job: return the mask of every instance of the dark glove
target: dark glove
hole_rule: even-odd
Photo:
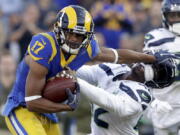
[[[80,95],[80,88],[78,83],[76,83],[76,90],[74,94],[72,92],[68,87],[66,90],[66,92],[68,96],[68,100],[67,104],[73,109],[71,110],[75,110],[77,107],[79,103]]]
[[[153,54],[156,58],[156,60],[159,64],[160,63],[167,59],[171,58],[176,59],[180,59],[180,54],[176,53],[172,53],[167,51],[168,50],[158,50],[160,51],[152,52],[152,56]]]

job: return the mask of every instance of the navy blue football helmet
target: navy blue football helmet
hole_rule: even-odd
[[[172,32],[176,34],[180,35],[180,20],[171,22],[168,18],[168,16],[171,17],[180,17],[180,0],[163,0],[162,5],[162,14],[163,26],[170,30]]]
[[[77,55],[80,49],[82,48],[86,48],[89,44],[94,34],[94,23],[92,18],[89,12],[84,8],[80,6],[74,5],[70,5],[65,7],[61,10],[59,12],[57,15],[56,21],[54,25],[54,31],[56,35],[56,38],[59,44],[64,51],[70,54]],[[67,33],[74,33],[78,35],[83,37],[83,39],[82,43],[76,43],[68,40],[67,35]]]
[[[145,82],[145,83],[148,87],[155,88],[163,88],[169,86],[173,83],[175,79],[175,75],[176,65],[174,61],[175,60],[169,59],[165,59],[167,60],[160,62],[162,63],[156,63],[152,64],[152,66],[154,73],[154,78],[150,81]]]

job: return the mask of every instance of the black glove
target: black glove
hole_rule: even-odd
[[[156,57],[156,61],[159,63],[160,63],[167,59],[171,58],[176,59],[180,59],[180,54],[176,53],[172,53],[167,51],[168,50],[159,50],[155,52],[151,52],[153,56],[154,55]]]
[[[71,90],[68,88],[67,87],[66,92],[68,96],[68,100],[67,104],[73,109],[71,110],[75,110],[77,107],[79,103],[80,95],[80,88],[78,83],[76,83],[76,90],[74,95]]]

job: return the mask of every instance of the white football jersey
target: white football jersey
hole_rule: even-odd
[[[180,120],[180,76],[180,60],[176,60],[177,65],[176,80],[171,86],[161,89],[157,89],[153,90],[153,96],[158,99],[163,101],[167,101],[173,107],[173,111],[169,113],[161,114],[155,113],[157,112],[151,113],[152,115],[153,122],[156,127],[162,128],[166,128],[179,122]],[[151,31],[145,35],[145,38],[143,51],[154,50],[160,49],[167,50],[170,52],[180,52],[180,37],[174,34],[166,29],[162,28],[158,29],[156,29],[152,31]]]
[[[131,71],[131,70],[127,65],[123,64],[116,64],[104,63],[99,65],[87,66],[87,65],[80,68],[77,72],[78,77],[94,85],[99,86],[97,87],[93,86],[85,82],[80,82],[81,92],[84,95],[92,102],[94,103],[92,106],[91,134],[92,135],[138,135],[138,131],[136,130],[136,126],[139,120],[143,113],[143,112],[151,101],[151,96],[148,88],[144,84],[133,81],[127,80],[116,80],[117,75],[121,76],[124,73]]]

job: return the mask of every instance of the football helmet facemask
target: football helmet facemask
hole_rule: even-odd
[[[82,7],[76,5],[72,5],[64,8],[60,11],[59,12],[57,16],[57,19],[54,26],[54,31],[56,35],[56,40],[57,38],[58,43],[65,52],[71,54],[77,55],[79,51],[82,47],[87,47],[89,44],[94,32],[94,24],[92,18],[90,14],[87,10]],[[69,41],[67,37],[68,33],[71,34],[77,34],[77,36],[82,36],[82,42],[80,43]]]
[[[148,65],[152,67],[151,70],[152,70],[150,73],[150,70],[145,71],[145,76],[152,76],[153,78],[151,81],[150,79],[145,82],[146,85],[153,88],[163,88],[169,86],[173,83],[175,79],[175,75],[176,65],[173,59],[165,59],[167,60],[160,62],[162,63],[155,63],[150,65]],[[153,75],[148,75],[150,74],[151,74]]]

